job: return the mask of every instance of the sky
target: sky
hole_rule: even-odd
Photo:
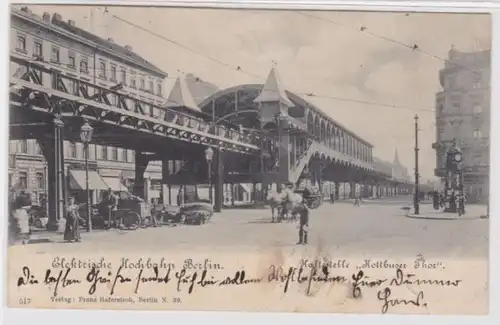
[[[414,165],[414,115],[419,114],[420,174],[423,179],[434,179],[433,172],[436,162],[435,153],[431,146],[435,139],[435,93],[441,90],[438,77],[439,70],[444,66],[444,61],[433,57],[446,58],[452,45],[459,51],[467,52],[491,49],[491,19],[489,15],[470,14],[353,12],[341,11],[306,12],[278,10],[246,10],[137,7],[106,7],[72,6],[29,6],[35,14],[59,12],[64,20],[74,20],[76,25],[105,38],[112,37],[117,44],[131,45],[134,51],[173,77],[179,72],[192,73],[222,89],[241,84],[264,83],[274,61],[285,89],[298,93],[313,93],[319,96],[304,98],[321,108],[323,112],[374,145],[374,157],[392,162],[397,147],[401,163],[413,174]],[[417,44],[427,55],[400,45],[390,40],[412,45]],[[175,42],[169,42],[137,27],[149,30]],[[169,92],[175,80],[169,78],[164,89]],[[397,107],[370,105],[365,102],[389,104]],[[347,102],[321,96],[353,99]],[[176,42],[192,49],[194,53],[180,47]],[[131,22],[136,26],[124,23],[121,19]],[[237,71],[238,66],[248,74]]]

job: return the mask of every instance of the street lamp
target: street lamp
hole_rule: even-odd
[[[93,134],[93,129],[86,120],[80,129],[80,136],[81,140],[84,145],[85,166],[86,182],[86,192],[87,204],[86,209],[87,207],[87,232],[90,232],[92,229],[91,211],[90,202],[89,183],[88,164],[88,157],[89,153],[88,146]]]
[[[213,155],[214,153],[212,148],[210,147],[208,147],[205,151],[205,157],[207,162],[208,168],[208,172],[209,192],[209,199],[211,204],[213,203],[212,196],[212,171],[211,171]]]

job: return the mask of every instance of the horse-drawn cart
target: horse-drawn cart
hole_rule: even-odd
[[[107,228],[120,226],[125,229],[134,230],[140,227],[144,228],[161,225],[157,217],[157,215],[152,213],[151,205],[140,198],[122,191],[118,203],[118,208],[114,214],[114,219],[111,209],[111,204],[109,200],[104,200],[99,203],[92,206],[91,209],[92,227],[96,228]],[[79,211],[84,227],[88,219],[86,213],[86,203],[80,205]]]

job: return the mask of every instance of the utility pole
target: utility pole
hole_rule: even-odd
[[[415,120],[415,149],[414,147],[415,153],[415,188],[414,207],[414,211],[415,215],[419,215],[419,163],[418,154],[419,150],[418,143],[418,133],[419,131],[418,126],[418,122],[419,118],[416,114],[414,118]]]

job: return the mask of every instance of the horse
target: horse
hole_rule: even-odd
[[[281,221],[281,217],[283,209],[283,202],[285,201],[286,197],[285,193],[280,193],[272,191],[269,191],[266,200],[269,205],[270,205],[272,214],[272,220],[271,222],[275,223],[275,210],[276,210],[278,214],[277,219],[278,217],[278,222]]]
[[[302,195],[288,191],[280,192],[282,193],[271,191],[268,193],[267,202],[271,206],[272,218],[272,222],[276,221],[275,220],[275,211],[277,211],[277,221],[285,220],[292,221],[296,220],[298,213],[297,209],[299,209],[302,205]]]

